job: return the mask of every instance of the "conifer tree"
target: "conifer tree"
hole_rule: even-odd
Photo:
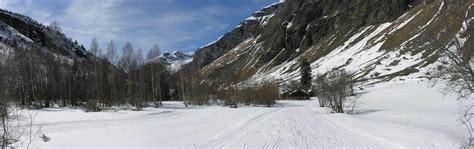
[[[300,70],[301,80],[300,78],[301,88],[304,90],[308,90],[310,89],[312,85],[311,86],[312,79],[311,72],[311,68],[310,64],[306,59],[302,59],[300,63]]]

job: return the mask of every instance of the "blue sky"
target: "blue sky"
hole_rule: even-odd
[[[136,49],[141,48],[145,51],[151,47],[154,43],[158,43],[162,50],[193,50],[206,44],[213,41],[239,24],[240,21],[246,18],[253,12],[278,1],[279,0],[0,0],[0,7],[8,10],[26,15],[44,24],[48,24],[55,20],[60,23],[63,31],[67,36],[77,40],[88,48],[93,37],[97,38],[101,44],[101,48],[105,48],[106,43],[111,40],[115,41],[120,49],[125,41],[130,40]]]

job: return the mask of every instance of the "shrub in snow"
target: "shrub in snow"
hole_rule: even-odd
[[[260,104],[265,105],[270,107],[271,105],[275,104],[277,98],[278,100],[279,96],[279,88],[278,84],[270,82],[269,83],[265,83],[260,86],[256,88],[256,93],[254,103],[256,104]]]
[[[338,113],[344,113],[343,107],[346,101],[346,97],[353,95],[353,81],[352,77],[349,73],[344,70],[335,70],[337,71],[332,71],[325,75],[318,75],[317,79],[315,79],[314,91],[315,91],[319,101],[321,107],[326,107],[326,106],[331,108],[333,112]]]
[[[44,134],[42,134],[41,139],[45,142],[47,142],[51,140],[52,139]]]
[[[217,94],[218,98],[224,101],[224,105],[227,106],[233,107],[237,107],[237,105],[239,102],[237,98],[238,93],[238,89],[234,87],[229,87],[225,89],[218,92]]]
[[[90,101],[87,101],[86,106],[86,112],[97,112],[101,111],[101,109],[96,101],[92,100],[88,100]]]
[[[11,145],[15,144],[21,140],[21,138],[27,138],[26,142],[21,142],[28,144],[28,148],[31,143],[39,136],[40,128],[33,127],[34,123],[35,113],[28,110],[26,114],[22,112],[9,101],[4,98],[0,97],[0,142],[1,148],[7,148],[12,147]],[[23,117],[26,115],[28,117]]]
[[[218,93],[218,97],[223,100],[224,100],[224,104],[227,106],[231,106],[239,104],[243,104],[250,105],[252,104],[270,106],[275,104],[277,99],[279,98],[279,85],[275,83],[271,82],[266,82],[261,84],[253,86],[249,86],[242,88],[240,88],[230,87],[225,90],[221,91]]]
[[[190,98],[186,101],[190,104],[202,105],[209,104],[209,101],[216,97],[213,97],[212,94],[214,94],[214,86],[211,85],[207,83],[192,83],[188,93]],[[197,82],[199,81],[195,81],[193,82]]]
[[[474,148],[474,124],[472,124],[472,118],[474,115],[473,108],[474,110],[474,104],[472,104],[474,89],[474,40],[471,36],[474,32],[471,25],[472,18],[470,19],[468,13],[464,14],[451,14],[455,17],[459,17],[464,22],[457,34],[447,46],[443,45],[441,40],[437,39],[434,39],[436,46],[433,46],[436,50],[441,49],[442,57],[438,59],[440,63],[433,71],[433,73],[430,73],[430,78],[434,80],[435,84],[438,81],[446,82],[444,90],[445,94],[453,93],[457,94],[459,100],[466,100],[470,103],[464,111],[463,115],[459,120],[467,129],[469,136],[466,140],[466,145],[462,148]],[[471,9],[472,5],[468,8]]]

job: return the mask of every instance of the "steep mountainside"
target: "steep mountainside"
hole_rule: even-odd
[[[286,81],[298,78],[298,62],[302,59],[306,59],[312,63],[313,74],[324,73],[334,69],[345,69],[351,71],[355,77],[376,80],[388,80],[397,77],[409,75],[418,77],[423,75],[423,71],[439,57],[439,47],[448,46],[456,38],[466,38],[473,29],[461,29],[463,24],[472,24],[473,13],[473,0],[331,0],[288,0],[264,8],[243,21],[240,25],[214,42],[197,50],[193,61],[190,66],[200,68],[201,73],[211,82],[222,87],[228,85],[246,81],[253,82],[271,79],[275,80]]]
[[[65,59],[87,59],[95,57],[88,52],[87,53],[83,46],[78,45],[78,43],[72,41],[72,39],[66,37],[62,32],[56,31],[37,22],[28,17],[18,14],[10,12],[6,10],[0,10],[0,60],[5,58],[8,54],[15,51],[14,49],[19,47],[23,48],[27,48],[38,47],[46,50],[47,53],[57,55],[55,56],[60,56]]]

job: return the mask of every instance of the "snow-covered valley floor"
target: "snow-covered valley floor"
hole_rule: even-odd
[[[37,124],[42,126],[42,131],[52,139],[48,142],[37,141],[33,143],[34,148],[180,148],[385,148],[459,148],[465,135],[464,128],[456,121],[460,115],[458,110],[459,104],[451,96],[443,97],[437,88],[431,88],[424,82],[414,81],[384,83],[365,89],[363,94],[359,98],[359,103],[354,114],[330,114],[327,109],[319,108],[317,100],[305,101],[279,101],[277,106],[269,108],[261,107],[240,107],[235,109],[217,106],[206,106],[185,108],[178,102],[166,102],[164,108],[158,109],[148,108],[141,112],[129,111],[86,113],[81,110],[67,109],[50,109],[38,111]]]

